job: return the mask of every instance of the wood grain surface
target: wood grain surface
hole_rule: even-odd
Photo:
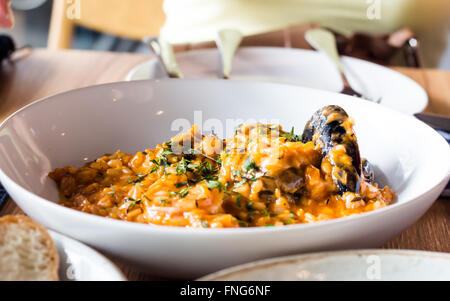
[[[11,63],[4,63],[0,68],[0,122],[18,109],[33,101],[53,94],[72,89],[93,85],[123,80],[128,72],[137,64],[146,60],[150,56],[132,54],[82,51],[73,50],[59,51],[35,49],[29,56]],[[412,249],[445,252],[450,252],[450,199],[439,199],[418,222],[403,232],[400,236],[385,244],[382,248],[399,249]],[[396,70],[410,77],[424,87],[431,99],[426,111],[450,116],[450,72],[429,69],[421,70],[408,68],[392,67]],[[122,270],[129,280],[158,280],[159,278],[142,273],[129,267],[125,263],[112,259]],[[10,198],[0,212],[0,216],[11,214],[21,214],[22,212]]]

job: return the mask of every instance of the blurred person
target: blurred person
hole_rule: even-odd
[[[420,42],[423,65],[427,67],[436,67],[447,45],[447,35],[449,27],[450,5],[449,0],[306,0],[164,0],[164,10],[167,17],[166,22],[161,31],[161,35],[169,42],[173,44],[194,44],[214,40],[219,30],[224,29],[235,29],[240,31],[244,36],[248,36],[281,30],[301,24],[316,23],[346,36],[350,36],[356,33],[361,33],[373,35],[389,34],[404,28],[410,28]]]

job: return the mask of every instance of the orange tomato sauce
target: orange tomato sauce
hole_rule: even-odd
[[[379,188],[377,184],[361,183],[360,193],[345,192],[339,195],[331,178],[330,163],[320,157],[320,146],[315,146],[313,142],[303,143],[292,133],[284,132],[278,125],[251,124],[239,126],[234,137],[223,140],[211,135],[202,136],[196,126],[186,133],[157,146],[134,154],[123,153],[119,150],[113,154],[107,154],[79,168],[73,167],[58,168],[48,175],[57,183],[61,197],[61,205],[88,213],[121,220],[149,224],[185,227],[198,227],[213,228],[236,227],[277,226],[301,223],[311,223],[365,212],[388,206],[396,196],[389,187]]]

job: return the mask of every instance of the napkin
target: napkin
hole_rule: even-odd
[[[7,192],[6,191],[0,183],[0,209],[1,209],[8,198]],[[447,141],[450,145],[450,132],[448,132],[441,130],[437,130],[437,132],[441,134]],[[450,197],[450,182],[449,182],[446,187],[444,191],[442,192],[441,197]]]

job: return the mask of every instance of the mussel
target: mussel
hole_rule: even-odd
[[[357,193],[360,189],[362,167],[358,144],[348,115],[343,108],[335,105],[329,105],[317,111],[306,124],[302,137],[302,142],[305,143],[312,141],[317,145],[321,147],[322,160],[328,160],[332,167],[331,177],[336,186],[336,190],[340,195],[347,191]]]

